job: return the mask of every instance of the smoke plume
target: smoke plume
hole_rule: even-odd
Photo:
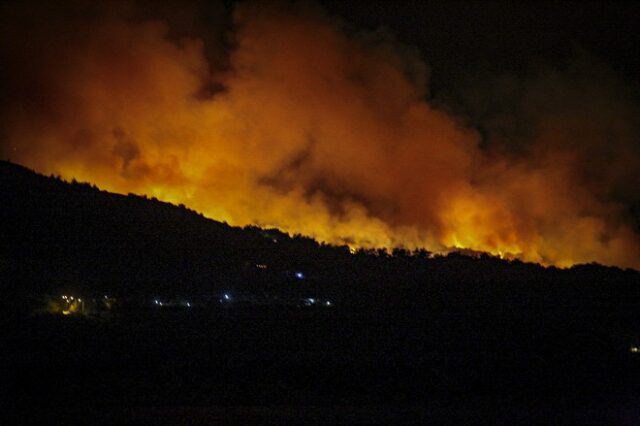
[[[482,117],[477,127],[429,101],[427,67],[417,51],[401,45],[383,31],[356,32],[310,3],[242,4],[229,13],[231,21],[216,19],[213,26],[190,25],[192,13],[175,14],[181,21],[162,19],[129,3],[66,2],[63,6],[3,5],[1,54],[7,70],[0,120],[1,156],[45,172],[92,182],[111,191],[143,193],[193,208],[212,218],[236,225],[258,224],[312,236],[322,241],[359,247],[425,247],[436,252],[456,247],[562,266],[591,261],[640,268],[640,238],[630,208],[638,205],[640,151],[638,142],[640,110],[634,94],[605,67],[587,60],[562,70],[544,69],[522,79],[503,77],[468,86],[462,96],[475,117]]]

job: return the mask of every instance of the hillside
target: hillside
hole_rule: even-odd
[[[280,292],[303,288],[307,291],[329,293],[351,305],[389,305],[440,308],[510,306],[525,308],[544,306],[600,306],[609,309],[640,300],[640,272],[591,264],[578,266],[565,270],[494,258],[487,255],[471,256],[455,253],[444,256],[433,256],[424,251],[412,253],[396,249],[391,256],[384,251],[362,250],[352,255],[347,248],[323,245],[302,236],[291,237],[274,229],[266,230],[255,227],[238,228],[206,218],[187,208],[136,195],[120,195],[106,192],[86,183],[66,182],[57,177],[45,177],[16,164],[0,161],[0,274],[5,292],[34,295],[65,290],[145,297],[156,295],[200,295],[229,290],[264,291]],[[296,271],[304,272],[304,280],[295,279]]]
[[[201,292],[235,285],[257,263],[267,263],[282,270],[300,267],[311,256],[303,256],[311,247],[314,256],[325,252],[312,240],[299,238],[294,240],[276,230],[263,230],[256,228],[240,229],[208,219],[189,209],[131,194],[127,196],[104,192],[89,184],[65,182],[56,177],[46,177],[14,164],[2,162],[0,166],[1,227],[2,239],[1,252],[3,276],[34,291],[51,291],[65,286],[87,290],[135,293],[154,292]]]

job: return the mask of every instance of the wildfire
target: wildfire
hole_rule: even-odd
[[[9,98],[1,120],[5,137],[0,144],[2,155],[43,172],[94,183],[110,191],[142,194],[191,207],[209,217],[236,225],[268,225],[350,247],[425,248],[437,252],[456,247],[561,266],[593,261],[640,268],[640,240],[618,194],[628,176],[618,170],[635,170],[635,158],[624,145],[604,163],[596,155],[579,156],[572,138],[579,137],[593,149],[608,146],[610,138],[594,127],[600,123],[609,130],[613,115],[590,116],[591,110],[574,109],[552,121],[538,115],[524,156],[480,146],[480,133],[428,101],[426,64],[405,48],[377,33],[348,35],[334,19],[313,8],[244,4],[234,13],[234,42],[224,69],[206,58],[202,40],[171,38],[165,23],[126,19],[116,14],[97,15],[90,22],[64,21],[69,29],[61,32],[54,19],[35,31],[22,26],[26,15],[6,15],[2,26],[15,37],[2,37],[2,55],[9,66]],[[32,53],[41,40],[47,40],[47,51]],[[615,118],[622,140],[628,130]],[[215,85],[224,89],[212,94],[202,90]],[[610,171],[594,173],[590,167],[603,167]],[[588,137],[579,132],[588,120]],[[606,98],[618,102],[616,92]],[[616,161],[626,164],[616,171]]]

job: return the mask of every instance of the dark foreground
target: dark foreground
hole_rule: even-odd
[[[142,424],[218,424],[222,423],[321,424],[476,424],[481,423],[552,424],[638,424],[640,420],[640,354],[629,351],[633,338],[629,333],[639,321],[633,312],[615,322],[591,312],[588,316],[575,312],[476,312],[428,314],[403,311],[348,312],[344,310],[254,309],[242,310],[131,313],[112,320],[43,316],[11,320],[2,343],[3,395],[5,409],[15,423]]]

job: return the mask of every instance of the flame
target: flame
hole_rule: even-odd
[[[233,45],[223,66],[207,60],[202,39],[170,37],[168,23],[126,18],[118,12],[98,13],[79,20],[59,12],[56,19],[43,19],[39,28],[23,23],[39,14],[5,14],[2,54],[9,66],[7,109],[2,109],[2,155],[43,172],[95,183],[109,191],[144,194],[195,209],[209,217],[236,225],[256,224],[308,235],[324,242],[347,245],[352,251],[360,247],[423,247],[436,252],[457,248],[485,251],[500,256],[563,266],[592,261],[640,268],[640,240],[612,183],[625,180],[625,174],[593,174],[587,167],[594,159],[573,154],[576,136],[593,148],[608,145],[610,140],[591,127],[585,135],[573,131],[585,126],[584,116],[555,111],[555,120],[532,118],[536,130],[523,157],[499,150],[500,142],[483,148],[479,131],[429,102],[427,66],[414,52],[380,33],[349,34],[338,20],[309,5],[277,6],[242,4],[233,15]],[[637,154],[621,144],[607,170],[626,160],[628,169],[637,164]],[[625,124],[606,116],[588,117],[588,122],[616,123],[626,133]],[[32,53],[44,39],[48,49]],[[203,89],[214,86],[224,88],[214,93]]]

